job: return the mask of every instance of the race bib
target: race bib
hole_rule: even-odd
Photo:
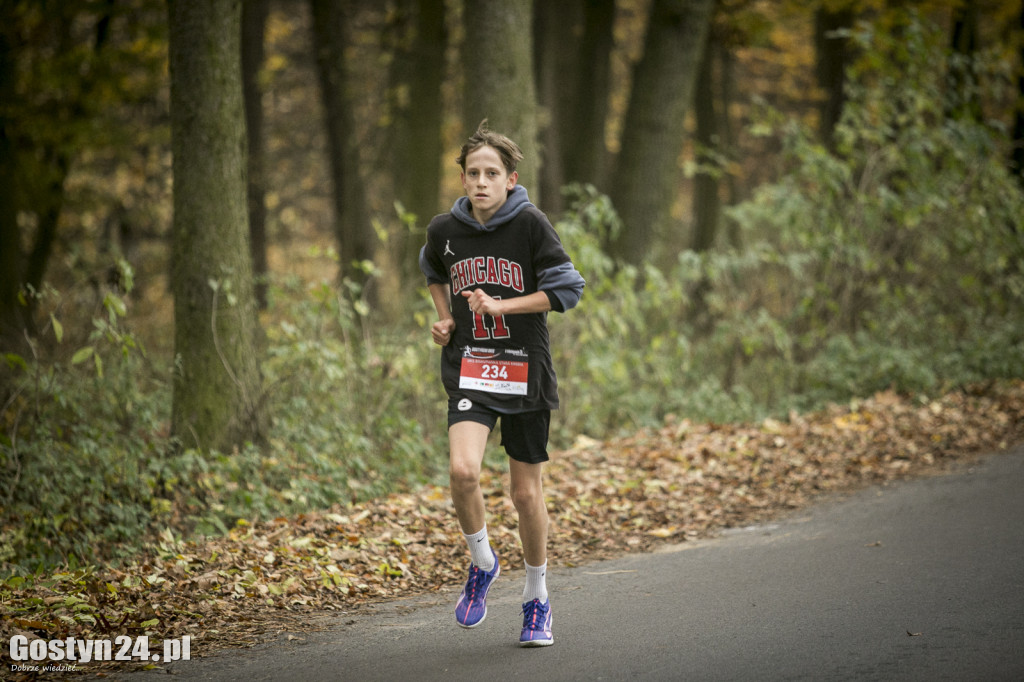
[[[459,388],[495,393],[517,395],[526,395],[529,363],[527,353],[522,350],[500,349],[487,349],[467,347],[463,351]]]

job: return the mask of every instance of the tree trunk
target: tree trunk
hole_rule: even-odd
[[[978,39],[978,8],[975,0],[968,0],[955,8],[951,45],[953,57],[950,66],[950,80],[952,91],[948,95],[948,108],[947,115],[951,117],[967,116],[976,121],[982,120],[981,104],[979,100],[977,83],[973,74],[973,65]]]
[[[439,164],[443,154],[442,135],[442,84],[445,71],[444,54],[447,43],[444,0],[400,0],[392,28],[393,61],[390,75],[391,109],[394,122],[389,142],[394,193],[405,209],[416,216],[416,224],[423,230],[432,217],[440,212],[439,193],[442,170]],[[404,229],[399,235],[400,271],[405,277],[418,276],[417,254],[424,241],[423,231],[411,233]]]
[[[265,26],[269,11],[269,0],[243,0],[242,19],[241,52],[244,102],[248,148],[248,191],[247,198],[249,221],[250,244],[255,284],[255,295],[259,309],[267,309],[268,270],[265,203],[266,181],[264,168],[265,154],[263,127],[262,88],[260,84],[260,76],[265,54],[264,44]]]
[[[694,230],[691,242],[692,249],[699,252],[709,250],[714,244],[718,230],[720,213],[719,180],[721,169],[716,163],[719,157],[717,119],[715,108],[715,94],[713,86],[714,58],[716,47],[713,39],[709,38],[706,43],[696,87],[694,101],[697,145],[696,158],[698,167],[694,184]]]
[[[577,182],[601,185],[606,154],[604,135],[609,96],[611,55],[616,4],[602,0],[569,0],[562,2],[534,1],[535,77],[543,127],[540,132],[541,148],[541,192],[545,198],[545,210],[553,214],[562,211],[561,187],[569,183]]]
[[[621,149],[611,185],[611,198],[625,226],[612,248],[627,262],[639,265],[655,248],[655,237],[667,226],[681,176],[678,160],[683,146],[686,113],[690,103],[710,22],[713,0],[654,0],[643,56],[637,67],[623,130]]]
[[[852,8],[848,7],[833,10],[823,7],[815,11],[815,27],[816,73],[819,86],[826,92],[820,108],[820,137],[829,149],[833,149],[833,132],[841,116],[845,99],[845,72],[848,62],[848,39],[834,34],[836,30],[852,28],[854,16]]]
[[[567,182],[591,183],[599,186],[603,184],[607,161],[607,151],[605,143],[605,130],[611,81],[611,54],[614,44],[615,3],[604,0],[585,0],[583,7],[583,26],[582,39],[577,46],[576,79],[573,85],[577,90],[572,98],[568,98],[558,118],[562,146],[560,150]]]
[[[235,0],[208,0],[200,4],[187,0],[168,0],[169,52],[174,195],[172,287],[174,299],[176,369],[172,403],[172,433],[183,446],[223,451],[262,438],[265,422],[260,406],[261,380],[256,351],[257,322],[248,237],[244,114],[240,59],[241,5]]]
[[[17,49],[33,50],[19,30],[31,33],[16,5],[0,3],[0,102],[9,106],[0,106],[0,204],[0,323],[0,340],[20,345],[24,342],[24,335],[35,336],[34,313],[37,300],[31,296],[21,299],[22,289],[41,290],[56,239],[58,224],[65,197],[65,183],[70,165],[71,145],[54,132],[54,121],[68,121],[82,114],[93,81],[83,76],[78,92],[45,108],[25,97],[19,78],[26,75],[19,70]],[[54,27],[45,49],[65,49],[71,41],[72,27],[78,17],[74,7],[61,7],[49,19]],[[23,212],[35,216],[36,226],[31,235],[32,245],[26,254],[23,245],[25,238],[18,223],[18,215]],[[102,33],[90,49],[99,50],[103,41]]]
[[[345,59],[346,35],[351,0],[310,0],[313,17],[313,37],[327,131],[328,151],[334,186],[333,194],[335,233],[338,244],[340,277],[364,281],[365,277],[357,266],[360,262],[373,260],[375,253],[375,237],[366,206],[365,188],[360,173],[359,153]]]
[[[1013,149],[1011,155],[1011,169],[1020,183],[1024,187],[1024,5],[1022,3],[1017,35],[1019,60],[1017,65],[1018,71],[1018,95],[1012,139],[1013,143]]]
[[[16,157],[16,146],[13,139],[12,121],[9,117],[6,107],[0,107],[0,280],[0,346],[12,348],[23,343],[22,332],[25,328],[24,308],[19,301],[19,293],[22,286],[24,274],[24,255],[21,240],[21,232],[17,220],[16,180],[18,176]],[[15,89],[14,85],[15,69],[13,47],[4,26],[0,26],[0,101],[7,102],[15,101]]]
[[[577,40],[582,30],[582,0],[565,0],[561,2],[534,0],[534,61],[537,101],[543,123],[538,131],[542,164],[536,184],[539,194],[545,195],[545,210],[558,214],[562,209],[560,189],[566,182],[562,136],[563,130],[562,119],[570,108],[569,101],[578,96],[580,77]]]
[[[729,161],[737,158],[737,124],[729,114],[732,109],[732,104],[740,99],[737,93],[737,87],[735,45],[732,41],[722,40],[718,45],[716,50],[719,67],[719,90],[721,102],[720,107],[722,114],[718,123],[719,143]],[[724,174],[726,201],[727,205],[737,205],[746,199],[744,184],[738,180],[736,173],[728,172]],[[721,227],[725,230],[726,244],[735,249],[740,249],[742,245],[740,226],[736,220],[727,218]]]
[[[520,146],[525,156],[518,168],[520,183],[528,188],[532,202],[540,206],[539,165],[537,135],[537,108],[534,81],[532,37],[532,0],[508,0],[504,2],[470,2],[464,8],[465,38],[462,49],[462,67],[464,83],[463,110],[464,139],[474,131],[482,119],[487,118],[491,129],[509,136]]]
[[[57,234],[58,223],[65,198],[64,184],[70,167],[70,161],[66,153],[52,148],[47,148],[38,153],[41,162],[31,179],[35,181],[31,198],[38,222],[33,246],[28,256],[24,282],[36,291],[41,290]],[[31,316],[34,305],[30,301],[28,314]]]

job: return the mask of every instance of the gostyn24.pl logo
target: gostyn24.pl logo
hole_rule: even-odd
[[[22,634],[11,637],[9,644],[9,656],[16,664],[11,666],[13,671],[42,671],[43,662],[72,664],[102,661],[168,662],[182,660],[190,660],[191,646],[191,636],[187,635],[179,639],[164,639],[160,651],[151,651],[148,636],[133,637],[119,636],[112,639],[79,639],[72,637],[54,640],[32,639]]]

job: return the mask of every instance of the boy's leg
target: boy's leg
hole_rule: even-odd
[[[449,426],[450,456],[450,485],[452,498],[462,531],[467,540],[472,558],[468,579],[456,605],[455,614],[458,625],[469,628],[479,625],[487,615],[486,596],[491,584],[498,577],[500,566],[487,538],[484,500],[479,481],[483,457],[491,427],[475,421],[460,421]]]
[[[544,500],[541,474],[543,463],[526,463],[510,459],[510,466],[513,500],[518,513],[520,533],[527,573],[527,579],[523,595],[523,627],[519,645],[528,647],[547,646],[553,644],[551,608],[546,587],[546,550],[548,530],[548,516]]]
[[[547,451],[550,416],[549,410],[530,412],[504,416],[502,420],[502,443],[510,457],[511,498],[519,516],[519,531],[526,563],[530,566],[539,567],[544,565],[547,557],[548,515],[544,498],[542,478],[544,463],[549,460]]]
[[[451,425],[449,429],[450,461],[449,471],[451,496],[462,532],[466,535],[474,534],[484,528],[486,523],[484,499],[480,485],[481,466],[490,430],[488,426],[475,421],[462,421]]]
[[[547,557],[546,552],[549,520],[544,497],[542,479],[543,463],[526,463],[510,458],[511,497],[518,514],[520,539],[522,543],[525,561],[529,566],[540,567],[546,563]]]
[[[548,460],[547,449],[550,411],[539,411],[515,416],[502,422],[502,442],[510,456],[511,495],[518,514],[520,535],[526,565],[527,579],[523,594],[523,627],[520,639],[520,646],[546,646],[553,643],[551,609],[546,586],[548,515],[544,498],[542,478],[544,462]]]

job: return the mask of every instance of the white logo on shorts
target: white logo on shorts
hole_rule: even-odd
[[[459,411],[467,411],[471,409],[473,404],[469,399],[464,398],[459,401],[458,406]]]

